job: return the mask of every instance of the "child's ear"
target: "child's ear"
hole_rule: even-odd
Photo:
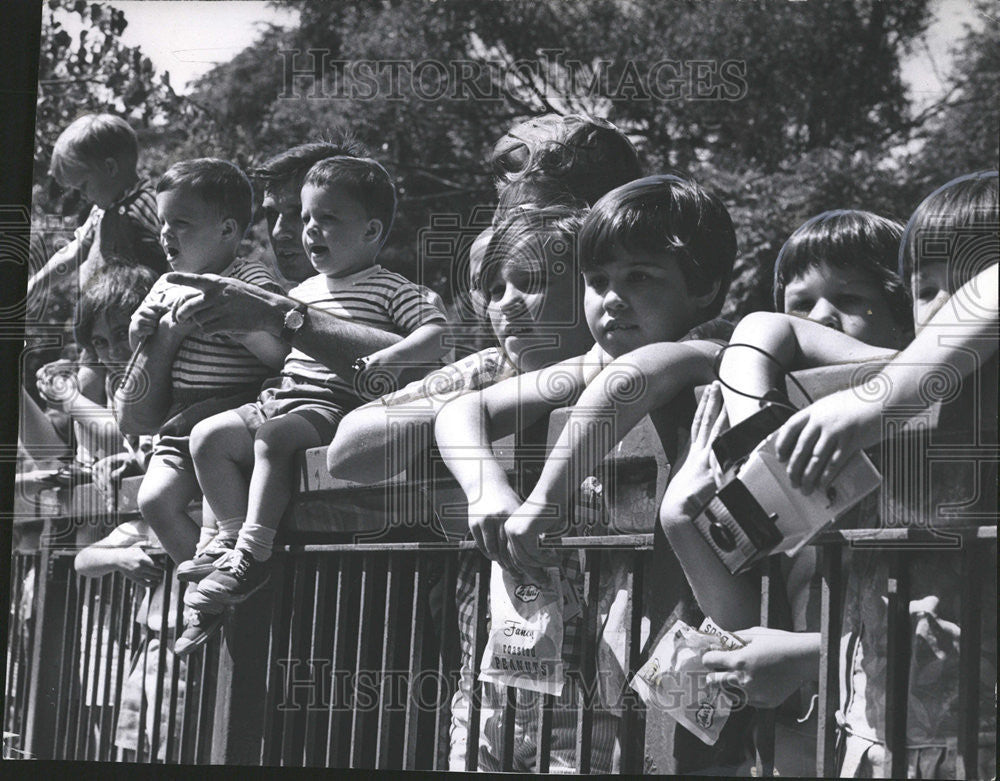
[[[223,239],[228,240],[235,238],[237,241],[243,238],[239,233],[239,227],[237,222],[234,217],[229,217],[224,219],[222,225],[222,235]]]
[[[711,285],[706,292],[690,296],[699,311],[709,306],[715,299],[720,289],[721,282],[716,279]]]
[[[375,242],[379,242],[382,237],[384,227],[382,221],[377,219],[370,219],[367,223],[364,235],[365,241],[370,243]]]
[[[114,178],[119,174],[120,167],[116,159],[108,157],[103,162],[103,167],[109,178]]]

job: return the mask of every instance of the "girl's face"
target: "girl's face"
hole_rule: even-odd
[[[870,345],[895,349],[901,347],[904,336],[894,318],[879,281],[872,275],[862,270],[834,267],[824,261],[810,267],[787,283],[784,293],[784,312],[796,314],[840,331]]]
[[[532,371],[563,359],[582,354],[593,344],[584,318],[573,243],[560,237],[548,237],[544,247],[538,242],[531,241],[516,248],[512,255],[489,271],[483,285],[487,301],[487,311],[493,330],[504,352],[521,371]]]
[[[130,318],[122,313],[114,312],[108,312],[98,316],[93,326],[91,336],[92,346],[100,363],[106,366],[123,366],[130,360],[132,353],[129,343],[128,334]]]

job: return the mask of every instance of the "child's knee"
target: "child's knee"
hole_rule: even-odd
[[[137,503],[144,520],[154,527],[165,519],[173,518],[177,514],[184,511],[191,500],[190,493],[186,486],[174,480],[155,479],[151,480],[147,476],[140,485],[137,496]]]
[[[254,445],[255,458],[277,458],[286,457],[302,449],[301,436],[296,436],[296,421],[286,417],[271,419],[262,424],[255,434]]]

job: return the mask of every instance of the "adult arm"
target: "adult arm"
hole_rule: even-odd
[[[140,533],[138,523],[126,522],[117,527],[106,537],[80,551],[74,559],[74,567],[80,575],[90,578],[100,577],[114,571],[120,571],[127,577],[144,586],[154,586],[162,576],[162,571],[139,544],[145,539],[145,535]]]
[[[300,304],[296,300],[240,281],[209,274],[200,275],[172,272],[165,277],[166,282],[197,289],[201,294],[187,299],[178,306],[175,314],[179,321],[191,320],[206,333],[224,332],[236,335],[258,332],[280,339],[286,314]],[[351,367],[355,360],[401,341],[398,335],[357,323],[317,309],[310,309],[304,325],[295,334],[292,345],[342,377],[352,377],[354,373]]]

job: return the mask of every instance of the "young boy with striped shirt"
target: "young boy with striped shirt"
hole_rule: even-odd
[[[306,175],[301,193],[304,247],[317,274],[290,291],[289,296],[302,303],[286,316],[283,337],[290,344],[312,309],[320,309],[361,324],[406,335],[400,342],[361,359],[357,377],[343,378],[296,348],[288,353],[280,379],[253,402],[201,421],[191,434],[194,463],[207,502],[218,521],[218,535],[197,557],[178,568],[179,578],[200,581],[197,591],[189,591],[184,601],[201,613],[175,644],[175,653],[186,653],[206,641],[221,623],[217,617],[227,606],[241,602],[267,582],[274,537],[295,485],[294,457],[299,451],[329,443],[342,416],[363,402],[365,375],[376,371],[393,373],[406,366],[436,364],[448,349],[442,338],[445,317],[424,288],[375,263],[392,224],[396,205],[395,191],[387,171],[372,159],[337,156],[316,163]]]
[[[200,526],[185,512],[190,502],[201,494],[188,447],[192,424],[207,415],[254,398],[262,382],[280,367],[288,349],[279,339],[263,334],[204,334],[194,322],[178,322],[173,313],[175,305],[198,292],[160,278],[132,317],[128,338],[134,351],[125,379],[115,393],[115,409],[124,434],[160,434],[138,495],[140,509],[173,561],[182,562],[194,554]],[[159,238],[174,270],[231,277],[280,292],[274,273],[262,261],[236,257],[252,215],[252,188],[248,179],[237,167],[223,160],[205,158],[178,162],[158,181],[156,200],[161,229]]]

